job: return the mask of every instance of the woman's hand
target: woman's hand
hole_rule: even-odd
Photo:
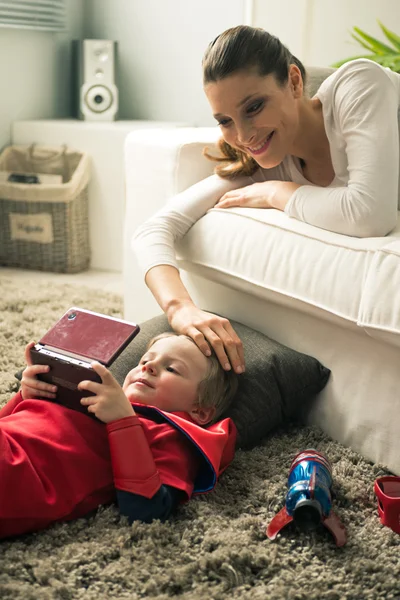
[[[246,207],[261,208],[275,208],[283,211],[293,192],[300,186],[292,182],[276,181],[265,181],[267,182],[255,183],[245,187],[236,189],[228,192],[222,196],[215,206],[215,208]]]
[[[50,367],[46,365],[33,365],[30,354],[30,349],[35,345],[35,341],[30,341],[25,348],[25,359],[27,366],[22,373],[21,384],[21,395],[24,400],[38,398],[42,397],[52,399],[56,398],[57,386],[38,380],[36,375],[49,372]]]
[[[229,370],[233,367],[236,373],[243,373],[245,369],[244,351],[242,343],[233,328],[228,319],[204,311],[198,308],[191,302],[187,302],[181,304],[172,311],[168,316],[171,327],[178,333],[191,337],[199,348],[206,356],[210,355],[210,346],[212,347],[221,364],[225,370]]]
[[[87,390],[93,392],[94,396],[85,397],[81,399],[81,404],[88,407],[88,412],[95,414],[97,418],[106,423],[126,417],[135,415],[135,411],[126,396],[121,387],[108,369],[104,366],[97,362],[93,362],[91,366],[97,374],[101,377],[102,383],[95,382],[87,380],[80,382],[78,386],[78,390]]]

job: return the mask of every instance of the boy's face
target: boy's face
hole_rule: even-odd
[[[197,418],[198,387],[200,382],[206,377],[209,367],[208,360],[194,343],[182,336],[171,336],[157,341],[152,345],[142,358],[138,366],[131,370],[126,377],[122,388],[129,401],[154,406],[166,412],[187,412],[200,422]]]

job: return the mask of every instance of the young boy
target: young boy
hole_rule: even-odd
[[[207,359],[190,338],[180,335],[164,334],[153,339],[139,364],[127,374],[122,388],[107,369],[99,363],[92,363],[102,382],[82,381],[79,389],[95,393],[80,401],[96,419],[51,401],[56,398],[56,386],[37,380],[37,375],[49,369],[43,365],[32,365],[29,351],[34,342],[27,345],[25,352],[27,366],[23,373],[20,390],[0,412],[0,537],[6,537],[44,528],[55,522],[81,517],[99,506],[117,500],[120,512],[131,520],[166,519],[179,502],[187,500],[193,494],[212,490],[219,475],[233,458],[237,430],[230,418],[215,422],[228,406],[237,389],[237,381],[233,372],[222,370],[215,354]]]

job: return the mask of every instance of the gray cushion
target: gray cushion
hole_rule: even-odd
[[[307,77],[307,90],[308,94],[312,97],[317,91],[324,80],[336,70],[335,68],[327,67],[306,67]]]
[[[238,447],[251,448],[277,426],[299,414],[305,403],[321,391],[327,382],[330,371],[314,358],[291,349],[240,323],[231,320],[232,325],[243,342],[246,362],[246,373],[239,376],[239,387],[238,392],[231,406],[225,415],[232,418],[238,430]],[[151,338],[165,331],[171,331],[166,317],[161,315],[143,323],[139,334],[115,361],[110,370],[121,384],[129,370],[138,363],[146,348],[147,344]]]

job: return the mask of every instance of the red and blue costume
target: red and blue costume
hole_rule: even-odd
[[[0,538],[16,535],[44,528],[55,522],[66,521],[84,516],[101,505],[117,501],[121,512],[131,520],[138,519],[166,518],[177,503],[189,499],[193,494],[207,492],[213,489],[219,476],[233,459],[237,429],[229,418],[207,427],[199,427],[187,413],[166,413],[154,407],[133,404],[136,415],[105,424],[82,413],[43,399],[24,400],[19,392],[0,411]]]

